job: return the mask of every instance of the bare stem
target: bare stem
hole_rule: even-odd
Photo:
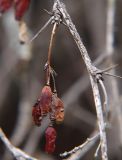
[[[50,42],[48,52],[48,63],[50,66],[50,61],[52,49],[53,44],[54,40],[54,35],[55,37],[57,27],[57,23],[54,23],[53,30],[52,30]]]
[[[113,65],[103,70],[100,71],[103,73],[116,68],[118,65],[119,64],[114,64],[116,65]]]
[[[62,153],[62,154],[59,155],[62,157],[64,157],[69,156],[74,153],[81,149],[82,149],[86,146],[88,146],[86,145],[92,141],[96,140],[99,136],[99,133],[94,136],[90,138],[86,138],[88,139],[81,145],[77,147],[76,147],[70,151]]]
[[[55,33],[56,35],[56,30],[58,26],[58,24],[56,23],[54,23],[51,35],[50,44],[49,45],[48,54],[47,65],[48,63],[47,74],[47,85],[51,84],[50,83],[50,77],[51,67],[50,63],[52,50],[53,45],[54,41]]]
[[[51,74],[53,82],[53,92],[56,93],[57,93],[56,84],[55,80],[54,73],[53,69],[51,69]]]
[[[102,160],[108,160],[107,151],[107,142],[106,138],[105,125],[103,114],[101,102],[100,95],[98,88],[98,86],[95,79],[90,76],[92,86],[94,98],[96,107],[97,117],[99,128],[100,136],[101,146]]]
[[[37,160],[37,159],[32,157],[28,155],[24,152],[17,148],[12,145],[7,138],[1,128],[0,129],[0,138],[8,149],[12,154],[13,155],[15,159],[20,160]]]
[[[104,72],[105,75],[112,76],[113,77],[122,79],[122,77],[117,75],[112,74],[107,72]]]
[[[105,86],[102,80],[99,80],[99,83],[103,91],[104,97],[104,103],[103,108],[104,106],[104,111],[106,114],[106,119],[108,116],[109,111],[108,102],[108,98]]]

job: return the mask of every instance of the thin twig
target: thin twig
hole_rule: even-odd
[[[37,160],[37,159],[30,156],[26,154],[26,153],[19,149],[13,146],[7,138],[1,128],[0,129],[0,138],[5,145],[12,154],[14,157],[15,158],[18,160]]]
[[[100,71],[103,73],[116,68],[118,65],[119,64],[114,64],[116,65],[113,65],[103,70]]]
[[[76,147],[70,151],[62,153],[61,155],[60,153],[60,157],[65,158],[63,157],[69,156],[74,153],[75,153],[79,150],[84,148],[89,142],[93,141],[99,137],[99,133],[94,136],[90,138],[86,138],[88,139],[81,145],[77,147]]]
[[[106,119],[108,117],[109,109],[110,111],[108,104],[108,97],[105,86],[102,80],[99,80],[99,83],[102,89],[104,96],[104,111],[106,114]]]
[[[102,156],[102,160],[108,160],[107,151],[107,142],[106,138],[105,125],[103,114],[101,102],[100,95],[98,88],[98,86],[95,79],[94,79],[90,76],[92,86],[94,98],[96,106],[97,117],[99,128],[100,134],[101,148]]]
[[[56,24],[58,23],[54,23],[53,30],[52,30],[50,42],[48,52],[48,60],[47,60],[50,67],[50,62],[52,49],[53,44],[56,31],[58,25]]]
[[[55,74],[53,70],[51,68],[51,74],[53,82],[53,92],[56,93],[57,93],[56,84],[56,83],[54,75]]]
[[[94,155],[95,158],[98,157],[98,153],[100,149],[101,145],[101,141],[98,146]]]
[[[89,142],[84,148],[81,149],[83,150],[80,150],[73,154],[68,158],[66,159],[69,160],[78,160],[82,159],[83,156],[88,153],[88,152],[95,144],[99,138],[99,135],[98,138],[97,136],[95,140],[94,138],[94,140]],[[97,132],[99,132],[95,129],[91,135],[90,137],[94,137],[92,136],[96,135]]]
[[[105,75],[112,76],[113,77],[122,79],[122,77],[117,75],[112,74],[107,72],[104,72]]]
[[[50,63],[52,50],[53,45],[54,41],[55,33],[56,35],[56,30],[58,26],[58,24],[56,23],[54,23],[51,35],[50,44],[49,45],[48,54],[47,65],[48,63],[47,70],[47,85],[51,84],[50,83],[50,77],[51,67]]]

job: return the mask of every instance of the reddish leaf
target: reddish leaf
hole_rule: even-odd
[[[30,0],[14,0],[15,8],[15,16],[16,20],[21,20],[21,19],[27,10],[29,6],[30,2]]]
[[[0,12],[3,13],[8,10],[11,6],[13,2],[13,0],[0,0]]]
[[[46,130],[45,134],[46,138],[46,142],[45,149],[46,152],[51,154],[52,153],[54,152],[55,148],[55,143],[57,135],[56,130],[52,127],[48,127]]]

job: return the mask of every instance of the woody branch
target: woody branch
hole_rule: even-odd
[[[37,160],[37,159],[30,156],[26,154],[26,153],[19,149],[13,146],[7,138],[1,128],[0,129],[0,138],[5,145],[14,157],[18,160]]]
[[[102,156],[102,160],[108,160],[107,151],[107,144],[105,128],[105,124],[103,114],[101,100],[99,91],[98,86],[96,79],[97,79],[97,74],[101,71],[94,66],[93,65],[86,49],[80,37],[80,36],[77,31],[75,26],[72,21],[69,14],[68,13],[65,7],[64,3],[60,2],[60,0],[55,0],[54,4],[53,11],[59,10],[61,13],[71,34],[72,34],[73,38],[75,41],[80,51],[82,57],[85,63],[89,74],[92,87],[94,98],[95,104],[97,115],[98,122],[100,135],[101,147]]]

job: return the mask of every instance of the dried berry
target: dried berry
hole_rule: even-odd
[[[50,86],[44,86],[44,89],[43,87],[42,92],[40,98],[40,103],[42,111],[43,116],[47,115],[47,113],[49,113],[52,100],[52,92]]]
[[[13,2],[13,0],[0,0],[0,12],[3,13],[8,10],[11,6]]]
[[[51,119],[55,119],[56,123],[61,123],[64,119],[64,107],[63,103],[60,98],[59,99],[55,93],[52,98],[52,112],[51,116],[52,114]]]
[[[57,123],[61,123],[64,119],[64,106],[62,101],[58,98],[57,100],[58,102],[57,103],[55,115],[56,121]]]
[[[57,135],[56,130],[52,127],[51,126],[47,128],[45,133],[46,139],[45,151],[48,153],[53,153],[55,149],[55,143]]]
[[[14,0],[15,10],[15,16],[16,20],[21,20],[21,19],[27,10],[29,6],[30,2],[30,0]]]
[[[41,124],[42,117],[41,108],[39,104],[40,102],[40,100],[37,100],[37,101],[33,107],[32,112],[33,120],[35,124],[35,125],[40,126]]]

